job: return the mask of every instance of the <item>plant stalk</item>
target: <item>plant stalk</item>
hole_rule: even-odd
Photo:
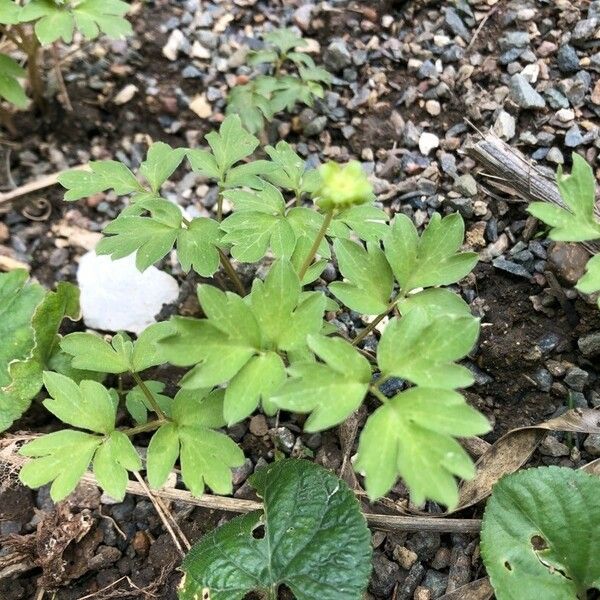
[[[28,36],[20,25],[14,26],[21,39],[20,47],[27,55],[27,67],[30,85],[34,102],[38,108],[42,108],[44,104],[44,88],[39,67],[39,61],[41,45],[34,32]]]
[[[352,341],[352,345],[355,346],[365,339],[376,327],[389,313],[393,311],[396,306],[398,299],[396,299],[391,302],[386,311],[377,316],[373,321],[369,323],[363,331]]]
[[[60,61],[60,55],[58,45],[55,41],[52,46],[52,51],[57,82],[62,95],[65,109],[69,112],[73,112],[73,107],[71,103],[67,88],[64,79],[61,68]]]
[[[388,398],[382,393],[376,385],[371,385],[369,388],[369,393],[375,397],[384,405],[387,401],[388,403]]]
[[[217,201],[217,221],[221,223],[223,216],[223,190],[221,186],[219,186]]]
[[[219,248],[218,248],[221,264],[223,268],[234,285],[239,295],[243,297],[247,294],[244,286],[242,282],[226,254]]]
[[[333,218],[333,210],[331,210],[325,214],[325,218],[321,227],[305,260],[298,274],[301,281],[302,281],[309,267],[311,266],[320,246],[331,223]]]
[[[159,418],[166,421],[167,417],[160,407],[153,394],[141,378],[138,373],[132,373],[132,376],[135,382],[147,399],[155,413],[157,414]]]
[[[157,419],[138,426],[122,430],[123,433],[129,437],[132,437],[137,434],[155,430],[168,422],[168,419]]]

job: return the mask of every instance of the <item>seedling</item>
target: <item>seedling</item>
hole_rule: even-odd
[[[239,115],[245,128],[255,134],[263,129],[265,121],[270,121],[275,114],[284,110],[291,111],[297,103],[312,106],[316,98],[322,98],[324,94],[324,85],[331,84],[331,75],[323,68],[317,67],[313,59],[307,54],[298,50],[306,46],[307,42],[290,29],[278,29],[264,35],[265,49],[250,53],[248,60],[252,66],[265,65],[269,74],[258,76],[246,84],[237,86],[232,89],[228,98],[227,113]]]
[[[131,25],[124,17],[130,8],[128,3],[120,0],[31,0],[21,5],[14,0],[0,0],[0,29],[26,57],[29,82],[35,104],[41,106],[43,102],[44,88],[40,66],[41,49],[62,40],[69,45],[72,41],[76,30],[86,39],[93,39],[102,33],[114,38],[130,35],[132,31]],[[26,75],[11,58],[0,54],[0,97],[23,109],[27,104],[27,99],[19,81]],[[56,62],[56,68],[60,74],[60,68]]]
[[[75,429],[52,434],[25,446],[22,452],[35,458],[22,473],[23,482],[35,486],[54,480],[51,495],[58,500],[70,492],[91,460],[101,485],[116,498],[124,497],[127,471],[140,469],[128,441],[139,433],[152,433],[145,466],[151,487],[160,487],[178,460],[183,482],[195,494],[232,492],[230,469],[244,463],[243,452],[219,429],[242,421],[260,409],[269,416],[283,410],[306,414],[305,430],[320,431],[341,424],[370,396],[382,404],[368,419],[360,438],[356,467],[365,477],[366,490],[373,500],[386,494],[401,475],[417,503],[430,499],[449,506],[457,505],[456,477],[472,477],[475,468],[455,437],[478,435],[490,430],[486,418],[468,405],[457,390],[473,383],[471,371],[455,363],[467,355],[477,340],[479,324],[463,300],[447,288],[468,274],[477,260],[475,254],[460,251],[465,228],[459,215],[433,216],[421,237],[408,217],[397,215],[389,225],[386,214],[374,205],[375,196],[360,163],[324,164],[318,171],[307,169],[300,157],[284,141],[265,149],[271,160],[250,160],[259,140],[243,129],[238,115],[226,117],[219,130],[206,136],[210,149],[174,149],[162,143],[151,145],[138,177],[121,163],[106,161],[91,163],[90,172],[74,171],[61,176],[69,202],[108,189],[130,197],[130,205],[107,228],[97,251],[118,258],[134,253],[141,271],[176,249],[182,267],[210,279],[222,264],[237,292],[219,290],[212,281],[197,287],[204,318],[176,317],[148,328],[135,341],[120,333],[109,341],[91,333],[73,333],[59,343],[74,369],[96,371],[99,380],[111,374],[105,385],[46,371],[47,409]],[[234,211],[224,219],[224,204],[218,205],[216,218],[187,219],[176,205],[161,197],[161,186],[186,159],[193,168],[216,182],[220,198],[229,200]],[[340,310],[330,293],[347,308],[372,317],[371,322],[352,340],[325,319],[327,312]],[[165,362],[186,369],[173,399],[150,369]],[[271,264],[264,279],[255,278],[248,293],[235,268],[235,261]],[[310,289],[334,254],[344,280]],[[358,347],[387,316],[389,320],[374,356]],[[382,390],[389,378],[402,378],[408,387],[388,400]],[[116,405],[123,404],[132,417],[131,427],[116,426]],[[63,459],[66,445],[82,458],[76,464]]]
[[[572,157],[573,165],[572,172],[566,176],[560,166],[557,173],[557,182],[565,207],[559,207],[543,202],[535,202],[530,204],[528,209],[530,213],[550,227],[549,237],[555,241],[577,242],[590,241],[600,239],[600,221],[595,213],[596,201],[596,182],[592,168],[579,154],[573,153]],[[596,255],[589,260],[586,266],[586,272],[577,283],[576,288],[583,293],[592,294],[600,291],[600,256]]]

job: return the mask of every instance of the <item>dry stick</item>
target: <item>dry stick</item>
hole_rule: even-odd
[[[34,181],[30,182],[4,193],[0,193],[0,205],[8,203],[19,197],[26,195],[56,184],[58,183],[58,177],[66,171],[59,171],[40,178]],[[88,170],[88,164],[82,164],[67,170]]]
[[[134,476],[144,491],[144,495],[150,499],[169,534],[171,535],[173,541],[181,556],[184,557],[185,553],[177,536],[170,523],[168,518],[164,512],[162,506],[157,501],[154,495],[150,490],[138,472],[133,472]]]
[[[467,149],[467,154],[476,161],[485,167],[493,176],[481,173],[488,178],[488,184],[493,187],[496,179],[502,181],[504,192],[507,187],[516,192],[522,200],[528,202],[545,201],[561,207],[566,208],[554,179],[547,176],[535,166],[531,160],[523,155],[519,150],[508,145],[492,132],[481,134],[482,139],[470,145]],[[584,242],[580,244],[591,254],[600,253],[600,242]],[[600,218],[600,210],[597,203],[594,213]]]
[[[185,547],[188,552],[191,548],[191,544],[183,532],[179,525],[177,521],[174,517],[171,512],[160,497],[153,494],[153,496],[165,515],[171,523],[174,529],[178,534],[181,541]]]
[[[491,8],[482,20],[477,29],[474,33],[469,43],[466,48],[466,51],[470,50],[474,43],[478,37],[481,31],[489,19],[499,8],[501,4],[501,0],[495,6]]]
[[[365,513],[366,520],[372,527],[393,531],[406,531],[410,532],[427,531],[432,531],[454,533],[470,533],[479,531],[481,524],[480,519],[452,519],[440,517],[406,516]],[[246,513],[263,509],[262,502],[234,498],[208,495],[194,497],[189,491],[170,488],[152,491],[153,496],[166,500],[174,500],[213,510],[238,513]],[[26,463],[26,459],[18,455],[9,446],[0,451],[0,460],[19,467]],[[131,481],[127,483],[126,492],[141,496],[149,496],[150,491],[143,481],[139,482]],[[87,472],[81,479],[81,482],[98,485],[97,478],[91,473]],[[31,435],[25,439],[34,439]],[[12,439],[13,445],[18,439]]]
[[[63,97],[65,108],[68,112],[72,112],[73,109],[68,92],[63,76],[60,64],[60,57],[57,43],[55,41],[52,46],[52,51],[57,82],[61,93]]]

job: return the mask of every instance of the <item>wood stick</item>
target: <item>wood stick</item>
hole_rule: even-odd
[[[408,516],[368,513],[367,511],[364,515],[371,528],[389,531],[407,531],[411,532],[426,531],[457,533],[477,533],[480,529],[482,522],[478,519],[452,519],[441,517]],[[168,489],[152,490],[154,496],[166,500],[181,501],[209,509],[238,513],[244,513],[263,509],[262,502],[204,494],[195,498],[189,491],[172,488]],[[19,468],[28,461],[16,453],[16,442],[24,440],[16,437],[6,439],[5,447],[0,450],[0,461]],[[146,489],[137,481],[128,481],[126,491],[131,494],[148,497]],[[81,479],[82,482],[98,486],[98,482],[92,473],[87,472]],[[29,436],[24,439],[33,439],[37,436]]]
[[[495,187],[504,191],[508,188],[515,192],[525,202],[547,201],[565,209],[558,187],[553,178],[549,177],[536,167],[532,160],[522,154],[519,150],[508,145],[492,132],[480,134],[482,139],[467,146],[467,154],[485,168],[489,173],[480,173],[486,177],[488,186]],[[600,253],[600,242],[583,242],[582,246],[592,254]],[[596,203],[595,213],[600,218],[600,208]]]
[[[25,184],[7,192],[0,193],[0,205],[8,203],[15,199],[30,193],[55,185],[58,181],[58,177],[66,171],[65,169],[42,177],[34,181]],[[83,164],[73,167],[67,170],[85,170],[89,168],[87,164]]]

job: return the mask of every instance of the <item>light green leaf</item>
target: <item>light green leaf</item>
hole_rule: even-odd
[[[372,552],[368,528],[353,493],[344,482],[318,465],[300,460],[283,460],[260,471],[250,480],[264,500],[265,512],[257,511],[238,517],[207,535],[193,547],[182,565],[185,575],[179,600],[192,600],[208,593],[212,600],[242,600],[251,590],[276,597],[279,586],[285,584],[298,600],[360,600],[364,594],[370,577]],[[256,535],[256,528],[264,525],[264,536]]]
[[[227,199],[233,204],[235,211],[239,212],[244,211],[264,213],[275,216],[283,216],[285,213],[285,201],[280,191],[273,185],[263,182],[261,188],[255,191],[249,191],[238,189],[230,190],[226,190],[223,195]]]
[[[445,288],[430,288],[400,299],[398,306],[400,311],[403,315],[407,313],[415,307],[418,307],[425,311],[431,319],[445,315],[450,315],[469,316],[471,313],[469,306],[459,295]]]
[[[264,174],[264,178],[277,187],[292,191],[298,196],[306,190],[309,173],[317,173],[317,170],[307,170],[305,162],[286,141],[279,141],[275,147],[266,145],[265,150],[277,168],[270,172]]]
[[[587,294],[592,294],[600,291],[600,255],[595,255],[587,262],[585,274],[581,277],[577,283],[576,288],[581,292]],[[598,301],[600,304],[600,299]]]
[[[75,6],[73,9],[74,18],[78,28],[86,39],[92,39],[100,33],[103,33],[112,38],[119,38],[131,35],[133,33],[131,25],[123,16],[129,11],[130,7],[128,3],[120,0],[85,0]]]
[[[589,597],[590,589],[600,590],[600,537],[597,526],[600,516],[599,494],[600,482],[597,477],[577,470],[551,466],[525,470],[509,475],[496,484],[486,506],[481,534],[481,554],[498,600],[518,600],[537,597],[546,600],[572,600]]]
[[[434,213],[428,225],[420,238],[412,221],[404,215],[398,213],[394,218],[389,235],[384,240],[385,255],[402,290],[406,293],[417,288],[452,284],[460,280],[472,270],[477,261],[477,254],[470,252],[458,253],[464,237],[464,223],[460,215],[456,213],[442,218],[438,213]]]
[[[72,356],[72,366],[79,369],[119,374],[132,370],[130,357],[120,352],[104,338],[96,334],[80,332],[76,332],[65,336],[60,343],[61,350]]]
[[[148,411],[154,411],[154,410],[147,397],[140,387],[137,385],[129,391],[126,396],[126,408],[137,424],[143,424],[147,422],[148,418]],[[165,387],[164,383],[157,381],[149,380],[144,382],[147,387],[162,410],[167,416],[170,414],[172,401],[169,397],[162,394]]]
[[[258,139],[243,128],[239,116],[231,114],[226,117],[219,128],[219,132],[210,132],[205,137],[211,148],[215,157],[221,176],[224,177],[225,173],[236,163],[253,153],[258,145]]]
[[[307,294],[301,295],[301,299],[297,307],[290,316],[288,320],[288,326],[280,333],[279,337],[278,348],[287,352],[300,350],[306,347],[307,339],[308,335],[320,333],[323,323],[323,318],[328,299],[323,292],[310,292]]]
[[[148,446],[146,464],[147,476],[150,487],[157,489],[163,486],[169,474],[172,470],[179,455],[180,448],[177,427],[174,423],[167,423],[159,428],[153,435]]]
[[[472,374],[467,368],[453,363],[467,355],[473,348],[479,332],[479,321],[471,316],[447,315],[432,318],[421,307],[415,307],[399,319],[395,318],[391,320],[384,331],[377,349],[377,360],[382,373],[406,379],[417,385],[452,389],[466,387],[473,383]]]
[[[93,461],[93,467],[94,473],[100,485],[107,494],[116,500],[123,501],[128,481],[127,471],[139,471],[142,467],[141,459],[127,436],[119,431],[113,431],[96,450]]]
[[[75,24],[73,14],[65,8],[54,5],[54,10],[42,17],[36,22],[34,27],[36,35],[41,43],[44,45],[50,44],[62,38],[65,43],[70,44],[72,41]]]
[[[18,63],[8,56],[4,54],[0,53],[0,97],[20,108],[25,108],[29,101],[18,79],[26,77],[26,71],[20,67]],[[0,17],[2,14],[2,6],[0,3]],[[0,22],[3,20],[0,18]]]
[[[229,115],[237,115],[241,120],[243,127],[253,134],[260,132],[264,125],[265,119],[272,120],[273,113],[269,104],[269,94],[265,95],[258,84],[257,80],[254,80],[245,85],[239,85],[232,88],[228,96],[226,114]]]
[[[13,0],[0,0],[0,24],[6,25],[19,23],[20,19],[21,7]]]
[[[69,378],[59,374],[46,371],[43,376],[44,384],[51,398],[44,401],[44,406],[62,421],[75,427],[87,429],[94,432],[108,434],[114,430],[115,424],[116,408],[107,389],[99,383],[94,381],[83,381],[78,385]]]
[[[402,477],[410,490],[412,502],[420,505],[428,498],[452,508],[458,504],[458,491],[454,476],[470,479],[475,473],[474,465],[466,452],[454,438],[458,436],[471,436],[486,433],[490,428],[486,419],[474,409],[468,406],[460,394],[452,390],[418,387],[400,393],[379,408],[369,417],[360,437],[358,453],[355,469],[366,477],[366,488],[370,498],[374,500],[385,495],[393,486],[398,475]]]
[[[254,160],[231,168],[227,171],[222,185],[226,188],[247,187],[253,189],[260,190],[264,188],[267,184],[261,177],[267,173],[277,168],[272,162],[264,160]]]
[[[51,497],[54,502],[58,502],[70,494],[75,488],[87,469],[97,448],[102,443],[103,437],[72,430],[62,430],[44,436],[26,444],[19,451],[21,455],[36,458],[24,465],[19,474],[19,479],[23,484],[33,488],[38,488],[52,481],[50,492]]]
[[[155,142],[149,147],[146,160],[140,165],[140,171],[148,181],[153,191],[158,192],[163,183],[171,176],[186,156],[187,150],[183,148],[174,149],[166,143],[160,142]]]
[[[278,56],[274,50],[258,50],[260,51],[249,52],[247,59],[249,65],[255,66],[259,64],[266,63],[271,63],[276,61]]]
[[[269,401],[270,398],[282,384],[286,377],[285,366],[278,354],[274,352],[266,352],[250,359],[232,380],[225,391],[224,415],[228,426],[243,420],[254,412],[262,399],[265,409],[265,400]],[[273,413],[271,405],[268,401],[265,412],[269,414]]]
[[[221,176],[219,168],[214,155],[210,151],[199,149],[187,150],[187,157],[193,170],[209,178],[218,180]]]
[[[573,166],[571,172],[568,176],[563,173],[562,167],[559,166],[557,174],[557,183],[566,208],[559,207],[545,202],[534,202],[529,205],[528,210],[531,214],[551,227],[550,238],[557,241],[568,241],[577,242],[596,239],[600,238],[600,225],[594,213],[595,205],[595,193],[596,183],[592,167],[578,154],[572,153]]]
[[[385,237],[389,233],[389,228],[387,225],[388,217],[385,211],[377,208],[370,204],[361,204],[345,209],[336,215],[332,224],[332,235],[343,238],[350,238],[352,232],[361,239],[366,241],[377,242]]]
[[[371,243],[366,249],[361,245],[349,240],[337,239],[334,243],[334,249],[338,262],[339,269],[345,280],[344,282],[334,282],[330,284],[329,289],[340,301],[353,310],[367,314],[376,315],[385,312],[388,308],[394,284],[392,272],[384,254],[377,245]]]
[[[308,43],[291,28],[278,28],[264,35],[264,41],[268,44],[278,49],[281,54],[286,54],[289,50],[301,47],[305,47]]]
[[[218,224],[215,220],[201,217],[193,219],[187,226],[179,231],[177,238],[177,255],[183,271],[187,273],[191,269],[203,277],[211,277],[218,270],[220,261],[219,250],[222,235]]]
[[[351,344],[340,338],[328,338],[320,336],[309,336],[308,343],[310,349],[326,363],[300,363],[290,366],[289,371],[291,377],[271,399],[272,403],[278,407],[294,412],[311,413],[305,424],[305,430],[311,432],[326,429],[342,422],[360,406],[366,394],[371,378],[371,371],[369,363]]]

